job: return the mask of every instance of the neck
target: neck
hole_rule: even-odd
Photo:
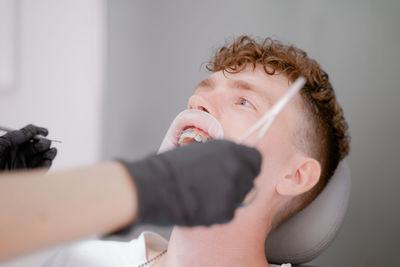
[[[218,225],[214,225],[210,227],[194,227],[190,228],[176,227],[173,230],[168,247],[168,252],[164,257],[162,266],[200,266],[204,267],[209,266],[249,266],[262,267],[269,266],[264,252],[265,242],[269,229],[265,229],[265,221],[258,223],[249,223],[256,221],[248,218],[244,220],[236,219],[227,224]]]

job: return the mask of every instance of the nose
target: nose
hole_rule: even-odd
[[[206,100],[203,96],[196,95],[192,95],[189,99],[188,105],[188,109],[195,109],[203,111],[209,113],[215,117],[215,109],[210,102],[211,101]]]

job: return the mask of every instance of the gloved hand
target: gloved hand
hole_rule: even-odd
[[[44,139],[33,139],[34,136],[39,134],[47,137],[48,132],[47,129],[32,125],[28,125],[22,129],[10,132],[0,137],[0,170],[12,170],[32,168],[43,167],[50,167],[57,153],[56,148],[50,148],[51,144],[51,141]]]
[[[136,219],[136,223],[146,223],[162,225],[172,224],[189,226],[200,225],[207,225],[226,222],[233,218],[234,211],[243,200],[252,187],[254,178],[259,174],[261,163],[261,154],[255,149],[224,140],[214,140],[203,144],[193,144],[166,152],[162,154],[151,156],[141,161],[132,163],[123,162],[133,179],[138,192],[138,200],[139,209]]]

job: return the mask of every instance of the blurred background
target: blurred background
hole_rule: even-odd
[[[397,249],[400,239],[399,187],[400,113],[400,92],[398,82],[400,66],[400,1],[394,0],[375,1],[371,0],[337,1],[320,0],[298,1],[281,0],[277,1],[256,0],[238,1],[201,1],[59,0],[0,0],[0,125],[19,128],[29,123],[45,126],[50,130],[50,136],[63,141],[58,147],[59,152],[52,169],[57,170],[89,164],[117,157],[137,159],[157,150],[169,125],[178,112],[184,109],[195,85],[207,75],[204,64],[209,58],[213,50],[230,38],[243,34],[261,37],[269,36],[298,46],[319,62],[329,74],[349,124],[352,138],[352,149],[349,159],[352,177],[351,201],[345,222],[332,246],[310,264],[321,266],[395,266],[398,262]],[[0,266],[38,266],[58,248],[54,248],[25,256]],[[170,229],[155,229],[166,237]],[[132,232],[130,239],[143,229]]]

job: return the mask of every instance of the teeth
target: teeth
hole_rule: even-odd
[[[194,138],[196,137],[196,133],[192,130],[187,130],[183,131],[180,137],[180,141],[179,139],[180,143],[183,139],[188,138]]]
[[[180,136],[179,141],[179,145],[184,145],[189,144],[195,142],[205,142],[211,139],[207,136],[203,136],[205,135],[193,129],[186,129],[188,130],[184,130]],[[188,139],[190,140],[187,140]]]
[[[201,142],[203,140],[202,136],[198,135],[197,134],[194,138],[197,142]]]

